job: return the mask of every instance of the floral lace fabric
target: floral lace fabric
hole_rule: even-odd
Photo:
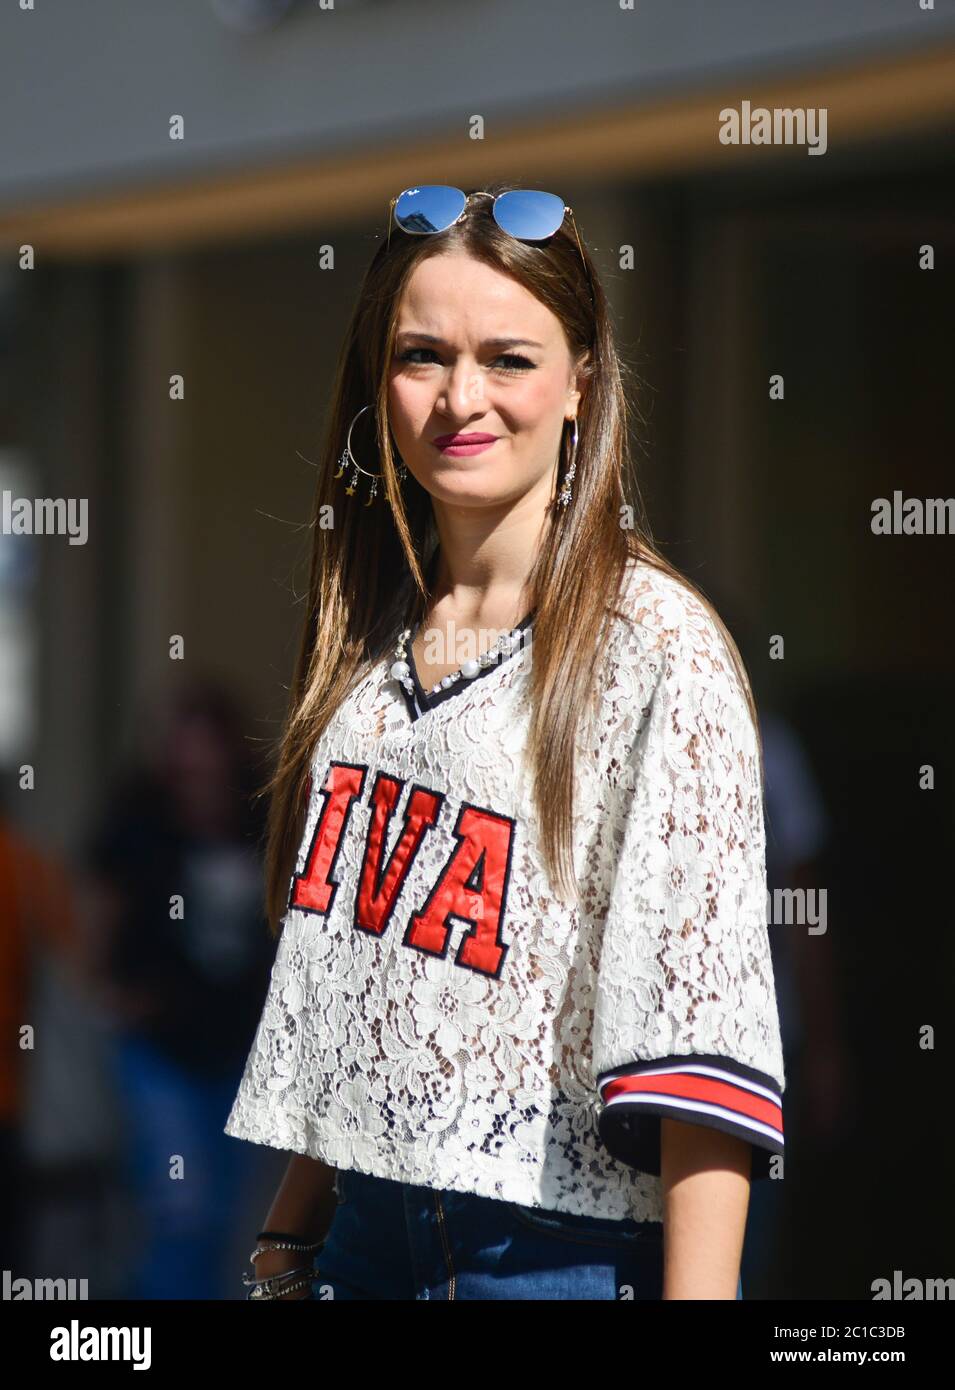
[[[765,836],[755,732],[723,638],[704,606],[682,584],[642,563],[631,562],[603,664],[598,717],[579,732],[574,851],[580,894],[572,906],[554,896],[541,856],[530,779],[521,762],[529,715],[525,660],[515,656],[414,720],[384,659],[356,686],[318,742],[312,764],[312,789],[295,878],[316,873],[317,846],[331,836],[318,872],[324,910],[289,906],[263,1010],[225,1133],[390,1179],[593,1216],[662,1221],[660,1171],[645,1171],[603,1124],[608,1113],[629,1117],[638,1161],[666,1113],[752,1137],[755,1150],[782,1151],[766,1109],[785,1083],[766,917]],[[458,887],[459,916],[430,917],[472,817],[488,830],[487,849]],[[366,926],[380,874],[363,872],[377,825],[384,826],[378,871],[400,860],[403,875],[381,932]],[[409,851],[407,810],[415,793],[432,793],[430,819]],[[329,768],[338,765],[361,791],[341,803],[328,791]],[[676,1058],[680,1096],[663,1096],[658,1063]],[[372,803],[382,773],[393,795],[388,816],[375,822]],[[467,937],[506,947],[478,957],[486,968],[467,967]],[[738,1127],[732,1092],[747,1113]]]

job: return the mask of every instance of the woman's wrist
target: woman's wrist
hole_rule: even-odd
[[[289,1268],[299,1269],[306,1267],[310,1269],[318,1253],[324,1245],[324,1239],[306,1240],[295,1234],[263,1229],[256,1237],[256,1246],[251,1256],[251,1260],[260,1276],[264,1269],[270,1275],[276,1266],[283,1270]]]
[[[331,1222],[337,1203],[334,1187],[335,1169],[309,1157],[297,1154],[292,1155],[276,1196],[262,1225],[262,1231],[286,1232],[304,1243],[323,1239]]]
[[[334,1187],[335,1169],[303,1155],[292,1155],[277,1194],[255,1239],[253,1264],[255,1281],[279,1280],[264,1297],[293,1299],[310,1297],[310,1282],[315,1261],[333,1217],[338,1202]]]
[[[296,1248],[303,1243],[298,1242],[291,1248],[283,1244],[278,1244],[263,1233],[259,1237],[251,1259],[254,1269],[253,1275],[243,1277],[246,1285],[254,1285],[248,1296],[252,1298],[307,1298],[311,1296],[311,1285],[314,1278],[314,1262],[317,1251],[314,1247]]]
[[[293,1269],[312,1266],[318,1252],[314,1251],[305,1252],[282,1249],[268,1249],[266,1243],[261,1242],[255,1247],[259,1252],[253,1261],[256,1278],[267,1277]]]

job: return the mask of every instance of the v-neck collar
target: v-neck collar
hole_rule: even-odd
[[[496,671],[523,650],[525,644],[522,640],[500,655],[494,662],[480,668],[476,675],[470,678],[461,676],[448,687],[444,687],[435,693],[426,692],[421,683],[416,669],[412,647],[413,637],[409,642],[405,657],[414,689],[410,692],[401,681],[398,685],[412,720],[416,721],[434,708],[464,693],[477,682]],[[509,631],[526,632],[531,625],[537,610],[533,610]]]

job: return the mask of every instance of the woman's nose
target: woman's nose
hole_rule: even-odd
[[[481,373],[476,364],[459,361],[451,370],[445,384],[444,391],[448,407],[453,412],[469,415],[484,403],[484,385]]]

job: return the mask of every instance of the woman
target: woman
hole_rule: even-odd
[[[706,600],[656,552],[641,527],[627,460],[626,400],[605,297],[562,198],[501,186],[469,195],[440,186],[407,190],[391,205],[388,239],[371,262],[345,342],[317,496],[306,625],[271,800],[267,873],[273,930],[282,929],[267,1002],[225,1132],[294,1154],[257,1242],[249,1298],[741,1298],[739,1268],[750,1182],[781,1163],[783,1066],[766,924],[760,753],[749,684],[732,640]]]

